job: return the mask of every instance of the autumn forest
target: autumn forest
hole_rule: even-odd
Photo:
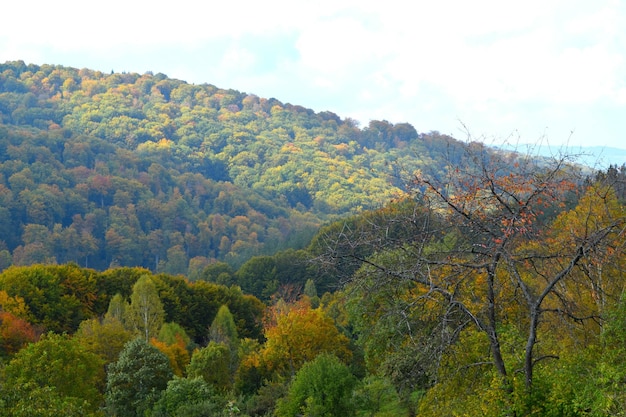
[[[470,139],[463,141],[435,132],[418,133],[411,124],[372,120],[367,126],[337,115],[208,84],[194,85],[159,74],[110,73],[17,61],[0,64],[0,416],[363,416],[626,416],[626,271],[626,166],[591,169],[568,153],[546,157],[526,152],[504,151]]]

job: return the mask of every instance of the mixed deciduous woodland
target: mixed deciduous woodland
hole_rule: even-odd
[[[237,267],[253,255],[272,254],[284,248],[304,247],[320,224],[347,214],[380,207],[404,190],[403,183],[390,183],[401,165],[408,169],[441,165],[447,149],[460,143],[435,133],[419,135],[411,125],[374,121],[361,130],[353,120],[343,120],[331,112],[316,113],[306,108],[210,85],[193,85],[158,74],[111,74],[53,66],[37,66],[17,62],[0,65],[0,180],[2,196],[0,218],[2,267],[46,262],[73,263],[102,270],[115,266],[143,266],[154,271],[196,276],[207,264],[219,259]]]
[[[578,164],[574,154],[547,157],[504,151],[434,133],[418,133],[410,124],[372,121],[365,127],[333,114],[209,85],[194,85],[159,74],[103,73],[86,69],[10,62],[0,65],[0,416],[477,416],[626,416],[626,252],[626,166],[595,170]]]

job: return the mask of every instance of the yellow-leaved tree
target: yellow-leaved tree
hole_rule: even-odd
[[[272,308],[265,329],[265,336],[267,340],[261,353],[263,363],[270,370],[286,376],[293,376],[301,367],[305,363],[312,360],[322,353],[332,353],[346,363],[350,359],[352,354],[349,347],[349,340],[345,335],[339,332],[332,319],[320,308],[312,309],[307,299],[291,304],[280,302]]]

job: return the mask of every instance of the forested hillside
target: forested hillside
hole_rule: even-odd
[[[253,255],[268,254],[289,247],[302,248],[322,223],[342,215],[380,207],[404,191],[397,171],[422,169],[441,170],[459,141],[436,134],[418,134],[411,125],[374,121],[362,129],[353,121],[328,112],[317,113],[303,107],[211,85],[194,85],[159,74],[104,73],[83,69],[12,62],[0,65],[0,269],[8,266],[71,261],[101,270],[113,266],[142,266],[155,271],[196,275],[213,260],[223,260],[236,267]]]
[[[0,417],[277,416],[405,417],[422,416],[588,416],[626,416],[626,166],[597,171],[577,165],[571,154],[545,158],[495,150],[477,142],[463,143],[436,133],[418,133],[411,125],[372,121],[365,128],[334,115],[209,85],[193,85],[158,74],[106,74],[88,70],[16,62],[0,65]]]
[[[114,268],[101,272],[72,264],[12,266],[0,273],[0,415],[13,416],[230,416],[521,416],[624,416],[626,402],[624,348],[626,344],[625,293],[626,169],[612,169],[587,176],[561,159],[539,165],[531,158],[492,154],[480,145],[467,149],[468,163],[446,173],[413,175],[407,196],[384,207],[345,218],[321,228],[305,250],[253,257],[236,271],[223,261],[209,265],[197,281],[138,268]],[[318,293],[316,286],[333,276],[333,292]],[[266,304],[232,284],[263,297]]]

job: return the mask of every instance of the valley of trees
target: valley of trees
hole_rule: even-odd
[[[333,115],[208,85],[192,85],[157,74],[105,74],[87,70],[14,62],[0,65],[0,416],[379,416],[626,416],[626,274],[626,166],[596,172],[576,164],[568,154],[547,158],[497,151],[478,143],[462,143],[435,133],[419,134],[410,125],[373,121],[365,129]]]

